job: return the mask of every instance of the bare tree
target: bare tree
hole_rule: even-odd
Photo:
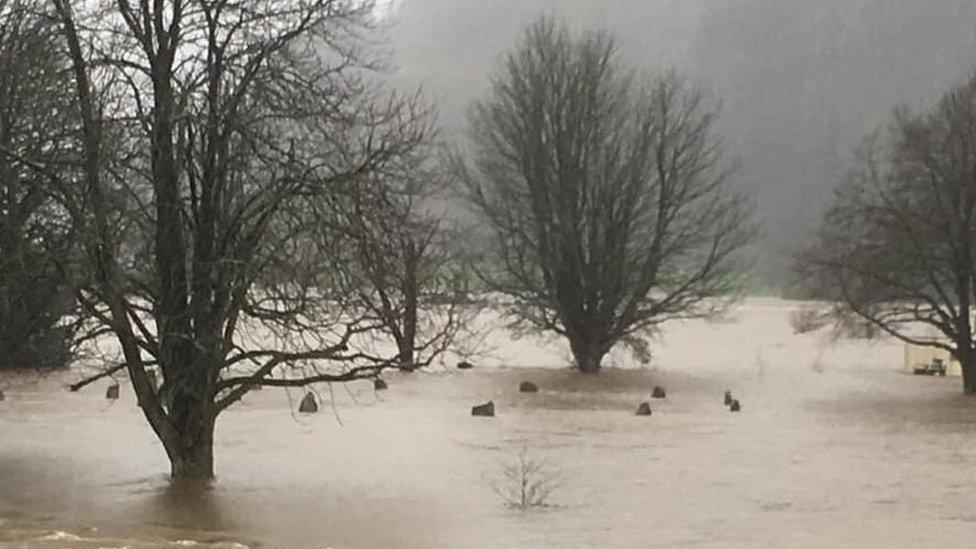
[[[642,87],[617,63],[613,39],[601,33],[572,37],[565,28],[544,19],[529,28],[520,48],[508,57],[494,78],[491,98],[475,105],[471,118],[472,162],[458,167],[470,201],[495,236],[489,263],[497,265],[483,273],[492,290],[512,297],[519,325],[554,332],[567,338],[578,368],[585,372],[599,371],[603,356],[617,343],[628,343],[640,358],[647,359],[646,335],[667,320],[711,315],[725,305],[723,298],[736,288],[736,253],[752,236],[742,197],[731,186],[714,125],[718,114],[703,96],[671,72]]]
[[[837,187],[834,203],[825,216],[817,241],[800,255],[797,268],[801,283],[811,295],[837,303],[836,313],[854,315],[889,334],[906,342],[940,348],[952,353],[962,364],[964,393],[976,395],[976,352],[973,329],[974,278],[976,274],[976,74],[950,91],[928,113],[912,114],[903,109],[896,110],[889,128],[870,137],[859,152],[857,169]]]
[[[327,289],[315,287],[315,271],[326,267],[310,249],[318,222],[316,214],[335,193],[367,183],[366,175],[424,141],[428,121],[407,102],[379,97],[369,75],[378,67],[361,35],[370,23],[371,3],[339,0],[207,1],[202,0],[93,2],[54,1],[74,77],[83,146],[83,181],[68,203],[94,276],[78,297],[103,330],[111,332],[122,350],[120,369],[127,370],[144,415],[167,452],[174,478],[213,476],[213,434],[217,416],[258,385],[291,387],[320,382],[343,382],[373,377],[397,363],[395,357],[379,361],[355,351],[354,338],[377,327],[371,317],[338,306]],[[164,380],[157,389],[147,370],[156,367]]]
[[[65,173],[65,160],[78,146],[72,131],[71,104],[63,91],[70,83],[63,57],[57,47],[57,27],[44,13],[37,13],[35,3],[22,0],[0,0],[0,367],[56,367],[65,365],[69,357],[70,331],[59,327],[61,317],[71,310],[74,280],[72,234],[70,224],[47,178],[20,162],[21,158],[32,158]]]
[[[374,317],[381,327],[380,344],[393,343],[400,368],[407,371],[428,366],[449,351],[467,353],[465,334],[475,335],[468,325],[480,309],[470,295],[468,272],[456,246],[451,243],[452,232],[435,212],[437,199],[448,185],[443,163],[436,161],[432,142],[383,171],[375,170],[369,192],[340,194],[331,214],[324,217],[328,225],[322,240],[323,252],[336,261],[333,271],[343,279],[340,284],[353,307],[361,308]]]
[[[562,483],[561,472],[547,459],[533,455],[528,448],[521,448],[511,461],[502,464],[500,475],[491,481],[491,488],[507,507],[524,512],[536,509],[553,508],[551,501],[553,493],[560,488]]]

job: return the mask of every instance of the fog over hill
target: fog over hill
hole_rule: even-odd
[[[803,241],[817,224],[823,204],[829,199],[835,182],[849,169],[852,152],[867,132],[884,124],[893,107],[900,104],[919,107],[932,103],[950,85],[964,77],[976,62],[976,4],[968,0],[740,0],[710,4],[697,32],[694,72],[712,83],[724,99],[724,135],[743,162],[739,176],[754,189],[759,212],[766,222],[764,273],[775,281],[782,280],[787,264],[781,256]]]
[[[390,18],[394,24],[390,36],[400,79],[411,84],[422,83],[439,105],[442,123],[452,139],[464,133],[466,107],[488,90],[488,74],[500,56],[516,44],[522,27],[543,13],[559,16],[576,28],[608,28],[619,36],[622,57],[636,69],[650,71],[676,66],[723,100],[723,132],[731,152],[742,164],[736,178],[756,197],[757,213],[765,228],[758,255],[757,272],[766,285],[779,285],[788,279],[788,253],[813,231],[834,184],[849,167],[851,152],[865,134],[882,123],[895,105],[921,106],[933,102],[945,87],[962,78],[976,63],[976,3],[965,0],[400,0]]]

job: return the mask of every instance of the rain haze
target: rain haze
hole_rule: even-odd
[[[965,465],[976,453],[976,8],[972,0],[400,0],[150,1],[0,0],[0,548],[644,548],[648,547],[971,548],[976,474]]]
[[[636,71],[657,71],[673,68],[696,80],[721,99],[723,137],[741,165],[736,177],[754,196],[764,228],[757,268],[757,284],[781,290],[790,283],[788,258],[815,227],[836,182],[847,172],[854,150],[868,133],[878,128],[897,105],[920,107],[931,104],[945,87],[967,76],[976,57],[976,4],[962,0],[915,1],[911,0],[610,0],[599,2],[580,0],[492,0],[400,0],[390,12],[394,26],[391,37],[398,74],[411,83],[422,83],[436,99],[446,130],[463,135],[467,106],[489,88],[489,72],[517,39],[524,25],[543,13],[560,17],[577,28],[612,31],[617,37],[623,59]]]

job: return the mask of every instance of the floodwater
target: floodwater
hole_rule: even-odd
[[[218,420],[217,480],[209,486],[171,485],[165,455],[144,422],[125,384],[119,402],[104,400],[105,383],[74,394],[63,389],[71,375],[5,378],[6,401],[0,402],[0,547],[59,548],[133,547],[414,548],[718,547],[731,548],[790,547],[972,547],[976,516],[976,402],[961,396],[959,379],[919,378],[900,373],[901,346],[892,341],[831,343],[822,333],[793,336],[787,320],[796,303],[750,298],[725,322],[686,322],[669,327],[661,337],[651,369],[609,369],[596,376],[581,376],[564,368],[566,352],[556,341],[496,336],[496,347],[470,371],[437,370],[389,377],[390,391],[376,394],[368,383],[317,388],[324,405],[314,417],[293,414],[301,394],[269,389],[252,394]],[[496,493],[504,467],[519,451],[543,461],[558,483],[543,509],[525,512],[508,508]],[[499,415],[492,419],[470,417],[470,406],[492,399]],[[721,403],[726,388],[742,401],[742,413],[730,414]],[[634,409],[651,399],[654,416],[634,417]],[[522,379],[539,384],[538,394],[518,394]],[[666,386],[669,398],[648,399],[653,385]],[[615,352],[610,363],[627,367],[628,355]]]

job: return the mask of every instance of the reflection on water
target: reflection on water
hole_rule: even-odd
[[[238,530],[239,526],[234,524],[221,508],[222,500],[215,492],[213,482],[205,481],[181,480],[168,483],[152,492],[145,502],[145,509],[140,513],[147,517],[157,517],[165,521],[162,525],[206,532],[221,532]]]
[[[108,482],[99,486],[94,475],[88,475],[69,460],[63,460],[60,468],[50,459],[41,456],[13,459],[2,456],[0,460],[0,478],[5,479],[0,488],[0,542],[30,543],[29,547],[164,547],[192,542],[215,547],[237,547],[254,545],[241,536],[229,534],[240,530],[222,509],[229,503],[219,496],[210,482],[171,482],[161,475],[123,482]]]

